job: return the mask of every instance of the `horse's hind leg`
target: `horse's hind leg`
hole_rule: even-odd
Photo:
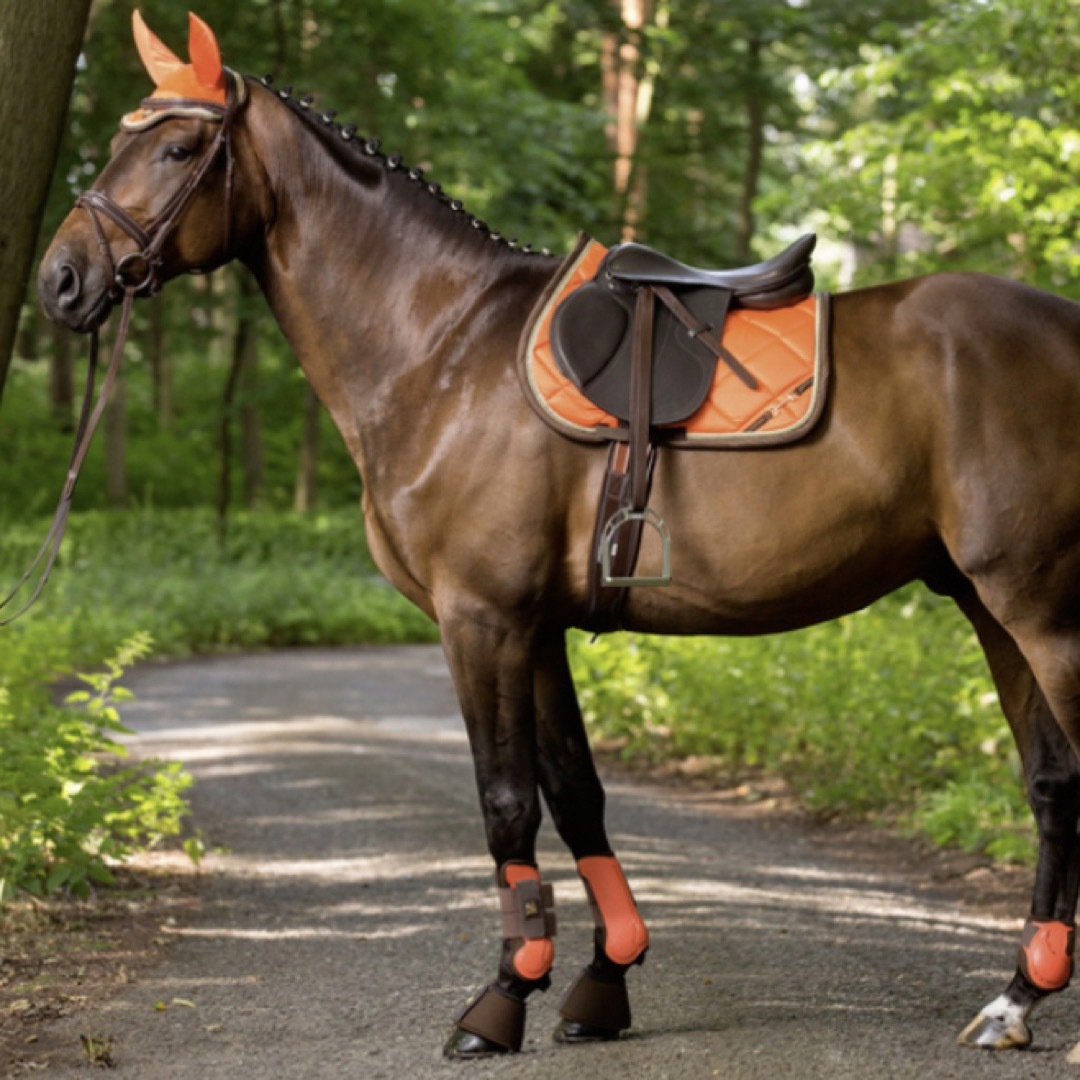
[[[1076,832],[1080,808],[1080,761],[1052,711],[1041,686],[1067,687],[1059,675],[1055,682],[1053,671],[1060,671],[1061,653],[1052,656],[1045,645],[1032,647],[1039,664],[1040,681],[1014,641],[973,594],[958,601],[974,625],[987,656],[1004,711],[1010,723],[1022,758],[1029,799],[1038,828],[1039,850],[1031,912],[1023,934],[1016,972],[1004,992],[982,1010],[960,1035],[962,1044],[996,1050],[1025,1046],[1032,1040],[1027,1020],[1037,1003],[1068,984],[1072,970],[1072,946],[1080,869],[1080,843]],[[1068,712],[1068,698],[1058,701],[1059,716]],[[1080,697],[1071,697],[1074,719]]]
[[[580,1042],[611,1039],[630,1026],[631,1018],[625,975],[631,965],[643,961],[649,938],[619,863],[609,845],[604,822],[605,795],[593,761],[566,656],[565,642],[561,635],[545,642],[539,653],[535,679],[540,784],[559,834],[574,855],[592,905],[596,925],[593,958],[564,996],[560,1009],[561,1021],[554,1036],[558,1042]]]

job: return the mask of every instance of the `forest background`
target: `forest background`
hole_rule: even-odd
[[[437,0],[200,0],[197,11],[216,29],[227,64],[305,93],[418,166],[506,237],[564,252],[580,229],[607,243],[635,237],[698,265],[733,266],[768,256],[804,230],[819,233],[818,285],[842,289],[945,268],[1002,273],[1080,300],[1080,6],[1065,0]],[[102,771],[96,752],[116,734],[115,683],[124,664],[153,648],[159,656],[219,648],[433,639],[435,630],[377,579],[363,542],[358,475],[248,277],[230,267],[209,277],[180,280],[138,308],[124,372],[81,480],[69,536],[42,604],[0,636],[0,891],[74,888],[107,874],[105,862],[177,828],[185,779],[175,769]],[[818,812],[866,815],[1004,858],[1031,859],[1033,848],[1016,756],[973,635],[949,605],[914,587],[846,620],[790,636],[750,641],[664,641],[620,635],[573,647],[584,704],[595,732],[629,756],[695,755],[730,776],[781,775]],[[84,343],[48,325],[28,292],[12,357],[0,357],[0,577],[13,583],[41,540],[66,471]],[[94,2],[41,235],[46,240],[105,161],[117,123],[150,89],[130,38],[131,0]],[[48,688],[58,675],[95,666],[120,652],[123,658],[94,679],[76,709],[54,709]],[[156,34],[183,53],[187,5],[146,0],[139,6]]]

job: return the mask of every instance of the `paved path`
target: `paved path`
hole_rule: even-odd
[[[513,1058],[466,1064],[443,1062],[439,1052],[450,1018],[468,993],[491,977],[496,957],[494,895],[464,734],[439,650],[421,647],[284,653],[145,667],[127,680],[139,698],[124,714],[139,730],[139,751],[179,757],[197,775],[194,810],[210,841],[229,850],[208,860],[213,873],[195,922],[178,928],[164,962],[93,1013],[59,1022],[52,1034],[62,1046],[47,1077],[91,1076],[78,1051],[78,1031],[87,1028],[116,1037],[116,1077],[143,1080],[412,1080],[428,1078],[807,1078],[1079,1077],[1065,1057],[1080,1033],[1075,995],[1058,998],[1039,1016],[1035,1051],[995,1057],[959,1048],[954,1035],[1007,981],[1019,923],[971,913],[917,881],[834,851],[808,831],[721,809],[714,798],[620,781],[609,784],[611,832],[651,927],[654,945],[644,969],[633,973],[634,1032],[618,1044],[570,1048],[551,1045],[558,995],[590,953],[591,922],[571,861],[546,824],[541,859],[558,895],[561,926],[553,992],[532,1003],[525,1052]],[[152,1003],[176,997],[195,1004],[156,1012]]]

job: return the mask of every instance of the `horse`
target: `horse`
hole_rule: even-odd
[[[389,581],[437,623],[468,735],[503,920],[497,974],[461,1011],[444,1053],[459,1058],[519,1051],[529,994],[550,984],[554,908],[534,851],[544,801],[582,876],[596,917],[594,953],[564,999],[556,1039],[568,1043],[616,1038],[631,1025],[627,973],[645,956],[650,936],[605,830],[605,802],[566,658],[566,631],[608,629],[588,603],[594,513],[607,464],[604,449],[556,434],[527,402],[514,357],[526,318],[562,267],[562,259],[503,239],[398,157],[265,79],[240,76],[223,66],[213,31],[192,17],[191,64],[181,62],[136,18],[136,40],[157,90],[122,122],[107,165],[60,226],[40,265],[39,293],[48,316],[81,333],[96,329],[121,299],[150,294],[174,276],[239,261],[253,274],[311,384],[346,442],[363,480],[363,516],[372,555]],[[1012,980],[959,1035],[967,1046],[1001,1049],[1029,1045],[1031,1009],[1070,982],[1080,862],[1080,486],[1080,445],[1073,434],[1080,409],[1080,305],[1023,284],[980,274],[945,273],[838,294],[832,298],[830,394],[817,428],[792,446],[737,451],[659,449],[650,501],[670,526],[673,578],[666,588],[630,589],[621,617],[626,629],[655,633],[749,635],[797,629],[851,612],[915,579],[955,601],[977,633],[1020,753],[1039,838],[1033,895]]]

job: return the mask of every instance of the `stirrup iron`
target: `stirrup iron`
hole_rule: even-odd
[[[665,586],[671,584],[671,538],[669,529],[661,515],[649,506],[638,512],[625,506],[610,518],[604,528],[601,541],[602,585],[606,587],[648,587]],[[617,536],[621,529],[635,525],[649,526],[659,537],[662,549],[662,565],[660,576],[618,576],[612,574],[613,557],[618,545]]]

